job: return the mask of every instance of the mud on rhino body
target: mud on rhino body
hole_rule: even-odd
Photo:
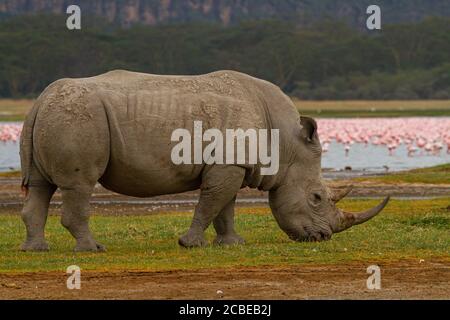
[[[26,240],[21,250],[49,250],[44,237],[44,231],[50,199],[57,188],[61,190],[63,205],[61,223],[76,239],[75,251],[104,251],[103,246],[94,240],[88,226],[89,200],[95,184],[99,182],[107,189],[130,196],[145,197],[201,189],[200,196],[190,228],[178,241],[181,246],[192,247],[205,245],[204,231],[212,222],[217,233],[215,244],[237,244],[245,242],[234,230],[234,206],[237,192],[244,186],[269,191],[269,203],[275,218],[281,229],[292,239],[298,241],[317,241],[329,239],[332,234],[368,220],[381,211],[387,203],[388,197],[375,208],[359,214],[349,213],[336,208],[335,203],[349,191],[338,193],[327,188],[321,178],[321,148],[315,121],[311,118],[300,116],[290,99],[274,84],[233,71],[220,71],[200,76],[166,76],[129,72],[119,70],[88,78],[59,80],[49,85],[39,97],[27,117],[22,131],[20,151],[23,178],[22,185],[27,193],[22,215],[27,231]],[[261,163],[240,165],[208,164],[175,165],[169,158],[174,144],[170,139],[173,129],[184,128],[193,131],[193,121],[202,121],[205,128],[232,129],[279,129],[279,171],[274,175],[261,175]]]

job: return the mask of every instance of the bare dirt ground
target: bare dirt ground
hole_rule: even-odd
[[[367,290],[366,282],[369,275],[366,271],[368,265],[361,263],[330,265],[304,265],[293,267],[276,267],[242,268],[188,271],[148,272],[81,272],[81,290],[69,290],[66,286],[67,275],[63,273],[0,274],[0,299],[450,299],[450,267],[447,261],[402,261],[398,262],[379,263],[381,270],[381,290]]]
[[[68,290],[66,286],[67,275],[64,271],[14,274],[0,274],[0,299],[450,299],[450,265],[448,259],[432,261],[402,261],[377,263],[381,268],[381,290],[368,290],[366,286],[368,263],[354,263],[326,265],[308,264],[286,267],[265,267],[222,269],[156,272],[146,271],[124,271],[102,272],[82,271],[82,279],[81,290]],[[150,199],[156,203],[141,202],[139,199],[117,195],[97,186],[94,193],[92,206],[97,214],[151,214],[159,211],[191,208],[199,193],[190,192],[179,195],[157,197]],[[350,196],[358,197],[379,196],[389,193],[396,196],[419,197],[449,195],[450,185],[400,185],[380,186],[360,185]],[[19,186],[21,180],[14,178],[2,178],[0,182],[0,214],[19,214],[23,199]],[[266,193],[256,190],[242,190],[238,198],[243,199],[245,205],[259,204],[266,199]],[[60,195],[56,193],[49,214],[58,214],[60,210]],[[219,289],[224,294],[217,294]]]

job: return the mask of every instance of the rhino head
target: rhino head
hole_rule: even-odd
[[[336,203],[344,197],[351,191],[351,187],[340,190],[332,190],[325,185],[321,175],[321,156],[322,150],[317,131],[317,123],[311,118],[301,116],[300,124],[294,133],[294,137],[289,139],[288,147],[283,151],[286,158],[282,179],[278,186],[269,192],[269,203],[275,218],[279,226],[293,241],[320,241],[330,239],[333,233],[337,233],[364,222],[372,218],[380,212],[389,201],[389,197],[385,198],[382,202],[372,209],[359,213],[350,213],[336,207]]]

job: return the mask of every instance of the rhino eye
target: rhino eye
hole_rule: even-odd
[[[316,206],[320,205],[322,201],[322,196],[318,193],[316,192],[312,192],[310,196],[310,201],[311,205]]]

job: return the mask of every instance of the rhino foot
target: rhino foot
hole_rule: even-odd
[[[23,243],[21,247],[21,251],[49,251],[49,247],[47,243],[43,240],[36,240],[34,241],[27,241]]]
[[[92,240],[93,241],[79,241],[74,249],[75,252],[104,252],[106,251],[106,247],[101,244],[97,242]]]
[[[180,237],[178,242],[180,246],[182,246],[186,248],[199,247],[206,246],[208,243],[204,237],[203,234],[199,234],[193,233],[188,232],[188,233]]]
[[[240,236],[236,234],[226,234],[224,235],[217,235],[217,236],[214,241],[214,245],[237,245],[244,244],[245,242],[245,240]]]

